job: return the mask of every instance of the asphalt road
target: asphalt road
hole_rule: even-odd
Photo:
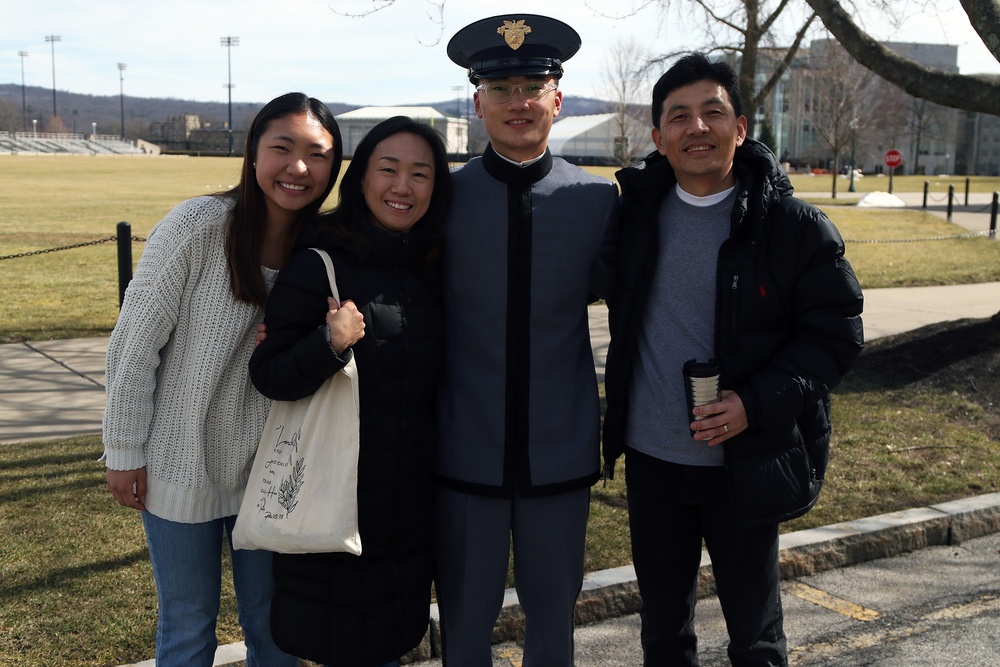
[[[925,548],[899,557],[883,559],[783,582],[782,589],[791,666],[882,667],[961,666],[980,667],[1000,664],[1000,534],[994,534],[957,545]],[[576,667],[634,667],[642,664],[638,614],[587,625],[576,630]],[[702,667],[721,667],[729,664],[725,651],[727,639],[723,618],[716,597],[699,600],[697,618]],[[511,642],[494,646],[494,667],[522,667],[522,653],[519,646]],[[413,663],[418,667],[438,667],[441,660]]]

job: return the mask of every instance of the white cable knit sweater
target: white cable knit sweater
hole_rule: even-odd
[[[262,308],[233,300],[224,246],[226,224],[233,203],[229,199],[205,196],[180,203],[151,231],[109,342],[106,371],[107,403],[103,426],[106,466],[117,471],[147,467],[146,509],[162,519],[196,524],[237,513],[269,404],[249,383],[247,364],[253,350],[256,325],[262,318]],[[269,290],[278,272],[263,267]]]

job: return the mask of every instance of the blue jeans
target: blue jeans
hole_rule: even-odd
[[[142,514],[156,586],[159,607],[156,646],[156,667],[212,667],[217,643],[215,631],[220,607],[223,535],[230,537],[235,521],[235,516],[194,524],[171,522],[143,510]],[[239,621],[245,636],[247,667],[297,667],[298,659],[283,653],[275,646],[269,631],[270,603],[273,589],[272,554],[265,551],[232,550],[231,539],[228,544],[232,559],[234,588],[236,595]]]
[[[628,448],[626,452],[626,478],[633,559],[639,591],[643,601],[641,637],[645,666],[697,667],[698,661],[694,621],[698,575],[703,539],[710,556],[719,599],[730,636],[728,654],[733,667],[785,667],[787,663],[778,563],[779,532],[777,524],[745,530],[737,529],[724,467],[695,467],[666,462]]]

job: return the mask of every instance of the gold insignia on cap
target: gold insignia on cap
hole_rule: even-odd
[[[513,21],[504,20],[504,25],[497,28],[497,33],[503,35],[506,43],[512,50],[516,50],[524,43],[525,35],[533,31],[530,26],[525,25],[525,20]]]

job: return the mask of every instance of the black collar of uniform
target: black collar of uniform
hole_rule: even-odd
[[[527,166],[521,167],[501,157],[489,143],[483,154],[483,163],[487,173],[495,179],[508,185],[521,186],[529,186],[539,181],[550,173],[552,166],[552,155],[547,147],[541,158]]]

